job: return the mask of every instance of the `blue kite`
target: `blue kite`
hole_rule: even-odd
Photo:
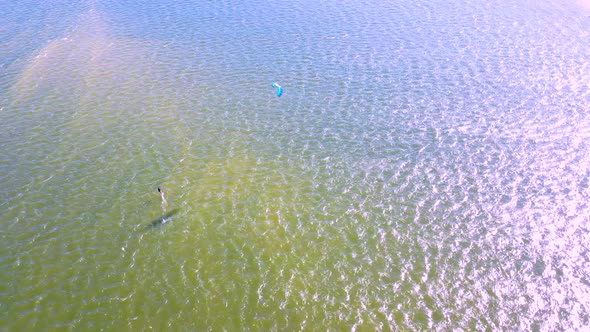
[[[280,85],[275,82],[272,83],[272,87],[273,87],[277,89],[277,94],[276,92],[277,97],[280,97],[283,93],[283,89]]]

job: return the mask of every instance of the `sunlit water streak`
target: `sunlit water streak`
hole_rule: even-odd
[[[6,330],[88,329],[121,330],[487,330],[582,330],[590,326],[589,146],[590,56],[587,13],[574,3],[464,2],[409,2],[393,4],[371,1],[269,3],[260,1],[194,3],[190,1],[97,1],[0,3],[0,12],[8,14],[0,22],[0,186],[0,283],[0,326]],[[279,99],[270,84],[277,80],[286,90]],[[163,206],[156,187],[165,189],[168,206]]]

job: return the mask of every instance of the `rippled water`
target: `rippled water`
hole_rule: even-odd
[[[55,330],[255,330],[259,331],[324,330],[581,330],[590,328],[590,11],[573,1],[493,2],[400,1],[190,1],[0,1],[0,257],[0,329],[8,331]],[[270,83],[276,81],[286,89],[278,99]],[[156,187],[163,187],[169,206],[162,205]]]

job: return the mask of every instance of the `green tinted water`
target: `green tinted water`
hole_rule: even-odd
[[[588,325],[589,210],[588,129],[588,50],[583,40],[589,24],[576,8],[551,3],[521,4],[310,3],[272,4],[260,2],[199,4],[184,2],[154,1],[149,4],[112,1],[50,3],[0,4],[0,11],[10,13],[0,27],[3,35],[0,124],[0,240],[0,329],[10,331],[49,330],[318,330],[581,329]],[[278,99],[270,84],[277,80],[286,90]],[[168,204],[163,205],[156,187],[163,187]]]

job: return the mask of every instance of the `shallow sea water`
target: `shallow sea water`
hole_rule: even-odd
[[[264,331],[515,330],[538,331],[590,329],[590,42],[590,12],[572,1],[498,1],[486,2],[404,1],[392,3],[377,1],[182,1],[0,1],[0,136],[0,329],[7,331],[64,330],[249,330]],[[276,81],[286,90],[279,99],[270,84]],[[156,188],[162,186],[169,204],[163,206]]]

